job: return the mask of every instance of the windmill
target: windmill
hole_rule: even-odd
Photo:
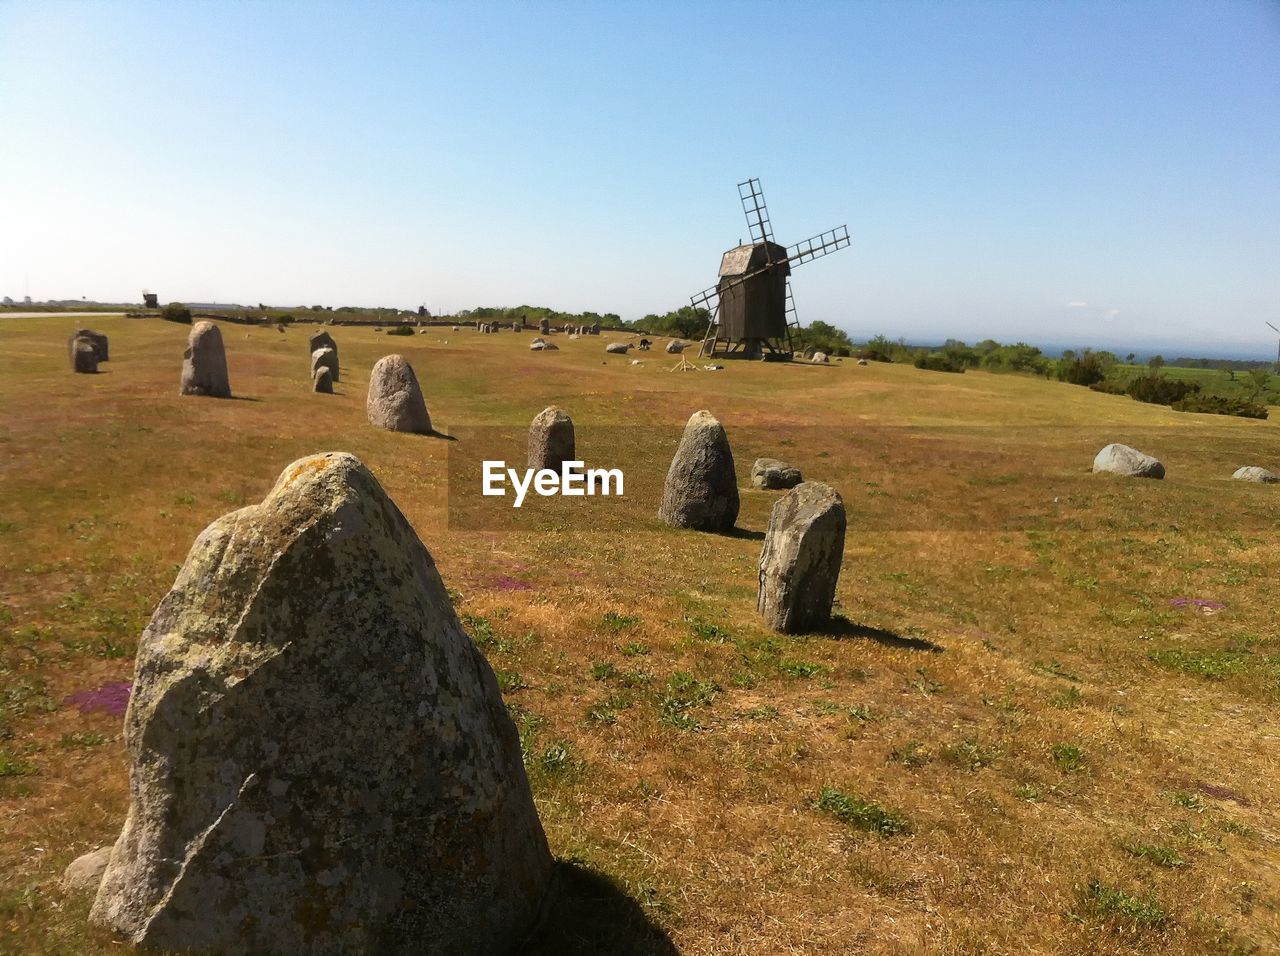
[[[842,225],[785,248],[776,242],[758,178],[737,184],[752,241],[724,252],[716,285],[690,297],[694,308],[708,311],[710,319],[699,355],[714,356],[717,346],[723,342],[728,356],[742,350],[742,357],[788,360],[793,351],[792,332],[800,330],[789,280],[792,268],[850,245],[847,226]]]
[[[1277,359],[1275,366],[1275,370],[1277,374],[1280,374],[1280,344],[1278,344]],[[1278,328],[1270,322],[1265,322],[1265,324],[1278,334],[1280,334],[1280,328]]]

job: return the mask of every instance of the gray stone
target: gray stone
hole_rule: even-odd
[[[148,949],[223,954],[293,953],[326,954],[506,953],[513,950],[537,920],[554,867],[522,767],[519,739],[488,663],[463,631],[430,554],[374,477],[351,455],[330,452],[290,464],[262,503],[225,515],[202,532],[141,638],[125,731],[130,767],[130,808],[90,916]]]
[[[529,348],[534,351],[558,350],[558,346],[552,343],[547,342],[540,337],[538,337],[531,342]]]
[[[184,355],[180,393],[184,395],[193,395],[226,398],[231,396],[224,346],[219,328],[211,321],[203,320],[192,325]]]
[[[1165,467],[1160,461],[1126,445],[1115,443],[1106,446],[1096,456],[1091,470],[1096,473],[1110,473],[1124,476],[1163,479],[1165,475]]]
[[[842,561],[846,526],[846,514],[841,497],[829,485],[805,481],[777,500],[772,510],[759,565],[758,610],[769,627],[783,633],[801,633],[826,626],[829,622]]]
[[[1233,473],[1232,478],[1236,480],[1265,483],[1280,483],[1280,476],[1263,468],[1256,466],[1245,466]]]
[[[101,882],[113,850],[111,845],[94,850],[77,858],[66,867],[62,879],[63,886],[69,890],[77,890],[92,889],[96,892]]]
[[[627,343],[615,342],[616,343],[611,343],[606,346],[606,352],[616,354],[626,354],[631,346]]]
[[[812,362],[816,364],[829,364],[829,358],[826,353],[819,351],[815,351],[811,359]]]
[[[600,323],[596,322],[597,323],[593,323],[589,330],[589,334],[594,335],[599,335],[601,330]]]
[[[333,381],[331,372],[328,367],[322,366],[315,369],[313,377],[313,391],[316,393],[333,394]]]
[[[328,348],[333,349],[336,355],[338,348],[336,342],[328,332],[323,330],[312,334],[309,338],[309,351],[313,354],[317,349]]]
[[[317,369],[323,367],[329,370],[332,381],[337,383],[340,379],[338,357],[337,351],[330,347],[322,347],[312,352],[311,358],[311,372],[313,376]]]
[[[681,354],[686,347],[684,343],[677,340],[673,340],[668,343],[665,349],[666,353],[677,354]]]
[[[867,366],[869,363],[867,359],[863,358],[859,358],[857,361],[857,366]]]
[[[94,348],[98,362],[109,362],[109,344],[107,335],[90,329],[82,328],[77,328],[69,338],[69,347],[74,348],[75,339],[87,339]]]
[[[92,341],[86,338],[73,338],[70,344],[70,354],[72,369],[75,373],[93,374],[98,372],[98,353]]]
[[[658,514],[670,526],[717,532],[728,532],[735,526],[740,504],[733,455],[724,429],[710,412],[701,409],[690,417],[666,477],[663,497]]]
[[[393,431],[427,434],[431,432],[431,423],[423,395],[412,367],[402,355],[394,354],[383,357],[377,362],[371,372],[366,406],[371,425]]]
[[[803,479],[800,470],[782,461],[771,458],[760,458],[753,463],[751,474],[753,487],[761,489],[790,489],[801,483]]]
[[[563,462],[576,460],[574,425],[570,416],[561,408],[550,406],[537,415],[533,420],[529,430],[527,467],[531,469],[550,469],[559,471]]]

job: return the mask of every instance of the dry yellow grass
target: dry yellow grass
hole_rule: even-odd
[[[417,528],[504,685],[526,743],[531,779],[554,852],[612,878],[682,953],[1236,953],[1280,951],[1280,830],[1277,826],[1280,660],[1274,589],[1278,490],[1226,481],[1240,464],[1280,464],[1278,425],[1186,415],[1058,383],[979,373],[951,376],[894,366],[806,368],[736,362],[723,372],[667,374],[674,357],[604,358],[604,337],[561,343],[560,353],[529,354],[529,335],[436,331],[409,339],[336,328],[344,374],[334,397],[309,393],[304,326],[285,332],[224,325],[235,401],[177,396],[185,328],[149,320],[104,319],[113,357],[98,377],[71,375],[64,353],[70,319],[0,320],[0,751],[0,952],[100,952],[111,938],[84,925],[89,898],[60,891],[56,880],[71,857],[115,838],[128,798],[119,719],[63,705],[68,693],[130,678],[135,640],[197,532],[218,514],[261,497],[291,460],[321,450],[351,450],[371,468]],[[744,490],[739,537],[675,532],[656,523],[656,491],[685,418],[705,406],[726,424],[743,484],[755,455],[782,456],[844,494],[851,522],[838,596],[845,621],[830,634],[783,638],[765,632],[754,617],[755,565],[773,494]],[[627,469],[629,499],[614,510],[544,511],[541,525],[467,524],[458,500],[450,522],[447,457],[505,430],[517,445],[531,417],[551,402],[568,408],[593,459]],[[407,354],[421,379],[436,427],[461,441],[380,433],[365,424],[364,391],[372,362],[390,351]],[[1164,483],[1114,480],[1087,474],[1093,453],[1115,439],[1161,456],[1170,470]],[[633,924],[615,926],[606,943],[555,913],[541,951],[661,950]],[[905,830],[884,836],[817,807],[827,787],[900,815]],[[1171,607],[1173,597],[1212,598],[1222,610]]]

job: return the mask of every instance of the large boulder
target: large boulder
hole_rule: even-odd
[[[340,381],[338,355],[336,349],[326,346],[322,346],[311,353],[311,372],[313,376],[317,370],[322,367],[329,370],[332,382]]]
[[[550,323],[548,318],[542,318],[539,323],[539,331],[541,335],[546,335],[550,334]]]
[[[1280,483],[1280,476],[1266,469],[1256,466],[1244,466],[1233,473],[1232,478],[1236,480],[1264,483]]]
[[[760,489],[790,489],[804,481],[800,470],[782,461],[771,458],[759,458],[753,464],[751,474],[753,487]]]
[[[91,340],[82,337],[72,338],[70,345],[70,359],[73,372],[78,373],[92,374],[98,372],[99,359],[97,350]]]
[[[616,354],[626,354],[631,346],[629,343],[615,342],[616,343],[611,343],[606,346],[606,352]]]
[[[412,367],[402,355],[394,354],[383,357],[377,362],[371,372],[367,399],[367,414],[371,424],[388,430],[426,434],[431,433],[431,424],[424,398]]]
[[[667,475],[658,517],[671,526],[717,532],[728,532],[735,526],[740,504],[733,456],[724,428],[710,412],[701,409],[689,418]]]
[[[1096,473],[1110,473],[1124,476],[1163,479],[1165,475],[1165,467],[1160,461],[1126,445],[1115,443],[1106,446],[1096,456],[1091,470]]]
[[[815,351],[812,356],[811,362],[817,364],[829,364],[829,357],[825,352]]]
[[[576,460],[574,427],[571,417],[561,408],[550,406],[537,415],[533,420],[529,429],[527,467],[534,470],[547,469],[560,471],[562,462]]]
[[[373,476],[352,455],[330,452],[290,464],[263,502],[221,517],[201,533],[141,638],[125,731],[130,767],[131,804],[90,916],[149,949],[222,954],[293,953],[332,954],[504,953],[512,950],[537,920],[553,866],[522,764],[519,740],[488,662],[464,633],[429,552]]]
[[[75,339],[82,338],[88,340],[94,348],[98,362],[109,362],[109,342],[106,334],[85,328],[77,328],[69,338],[69,347],[74,348]]]
[[[684,343],[678,340],[671,340],[665,348],[665,352],[673,354],[679,354],[683,352],[686,347]]]
[[[313,334],[309,338],[309,350],[312,354],[319,349],[326,348],[333,349],[336,354],[338,350],[336,342],[333,338],[327,331],[322,330]]]
[[[192,325],[184,355],[180,393],[184,395],[195,395],[226,398],[231,397],[224,346],[219,328],[211,321],[203,320]]]
[[[333,394],[333,381],[331,372],[328,367],[322,366],[315,369],[313,376],[313,391],[316,393],[329,394]]]
[[[772,510],[759,565],[758,610],[769,627],[783,633],[799,633],[824,627],[829,622],[842,560],[846,527],[846,513],[840,495],[824,483],[806,482],[797,486],[777,501]]]

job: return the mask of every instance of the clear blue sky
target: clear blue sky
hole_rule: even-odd
[[[912,340],[990,337],[1071,344],[1167,345],[1274,354],[1266,319],[1280,326],[1280,2],[838,3],[31,3],[0,0],[0,295],[137,300],[144,286],[168,300],[389,305],[443,310],[520,303],[639,316],[678,307],[714,280],[719,254],[747,234],[734,184],[761,177],[778,239],[787,243],[847,222],[854,247],[798,269],[793,283],[802,320],[825,319],[862,338],[879,332]]]

